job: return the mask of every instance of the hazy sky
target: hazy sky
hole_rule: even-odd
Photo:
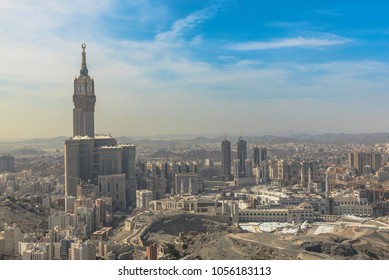
[[[98,0],[47,1],[37,0],[0,0],[0,107],[1,127],[0,138],[21,138],[48,137],[72,134],[72,109],[73,79],[79,72],[81,60],[81,43],[86,43],[87,63],[90,75],[94,77],[97,98],[95,115],[96,131],[121,136],[143,136],[163,134],[187,133],[204,135],[229,133],[258,134],[286,131],[303,132],[380,132],[389,130],[389,1],[327,1],[209,0]]]

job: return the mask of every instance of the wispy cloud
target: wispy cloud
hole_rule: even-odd
[[[238,51],[248,51],[263,50],[280,48],[301,47],[320,47],[336,45],[341,45],[349,42],[351,40],[344,38],[339,37],[333,38],[312,38],[298,37],[296,38],[289,38],[277,40],[269,41],[247,42],[240,43],[236,43],[229,46],[230,49]]]
[[[216,11],[216,7],[211,7],[213,8],[208,8],[196,11],[190,14],[184,18],[178,20],[174,22],[170,30],[161,33],[156,36],[156,40],[167,41],[176,39],[183,35],[185,31],[189,30],[202,22],[207,19],[213,16]]]

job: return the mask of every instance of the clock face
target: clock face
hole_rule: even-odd
[[[81,84],[83,83],[77,84],[76,82],[74,89],[76,94],[84,94],[93,95],[93,85],[91,84]]]

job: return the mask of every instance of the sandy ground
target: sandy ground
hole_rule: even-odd
[[[374,221],[341,221],[332,225],[333,230],[327,233],[318,234],[319,225],[313,225],[304,232],[295,235],[275,233],[250,233],[235,229],[224,224],[204,219],[189,219],[176,225],[176,221],[165,222],[154,229],[149,235],[149,242],[167,243],[174,244],[176,249],[184,255],[190,255],[206,259],[325,259],[389,259],[389,233],[379,231],[377,225]],[[181,238],[177,237],[181,231]]]

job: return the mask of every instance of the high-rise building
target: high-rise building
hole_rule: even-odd
[[[247,158],[247,142],[240,137],[237,143],[237,158],[239,161],[239,172],[237,172],[239,175],[239,177],[246,177],[246,170],[245,161]]]
[[[253,155],[254,157],[253,162],[254,166],[259,166],[260,162],[259,155],[259,149],[258,147],[254,147],[253,151]]]
[[[239,159],[234,159],[233,162],[233,169],[232,167],[233,171],[232,170],[233,174],[233,175],[235,179],[240,177],[239,175],[240,163]]]
[[[98,186],[100,179],[101,191],[99,190],[98,195],[112,198],[114,209],[125,209],[129,207],[135,208],[136,204],[136,180],[135,149],[135,145],[118,145],[116,139],[109,135],[95,135],[94,126],[94,108],[96,100],[94,82],[94,80],[89,76],[86,61],[85,44],[82,44],[82,59],[80,73],[74,80],[74,87],[73,100],[74,104],[73,115],[73,137],[65,141],[65,195],[77,197],[77,186],[85,184]],[[108,186],[110,187],[112,182],[112,192],[108,192]],[[124,178],[124,184],[121,182]]]
[[[158,258],[158,245],[159,244],[155,243],[148,246],[146,248],[146,259],[149,260],[157,260]]]
[[[269,181],[270,177],[270,168],[269,161],[266,159],[265,161],[264,159],[260,165],[260,174],[261,182],[263,183]]]
[[[106,224],[106,201],[103,199],[98,199],[95,201],[96,209],[96,224],[100,226],[105,226]]]
[[[278,162],[276,160],[272,159],[269,162],[269,175],[270,179],[274,179],[272,180],[278,179]]]
[[[83,242],[79,240],[76,242],[71,243],[69,250],[69,259],[72,260],[95,260],[96,258],[96,246],[91,241],[87,241]]]
[[[3,224],[4,231],[0,233],[0,252],[4,254],[15,254],[18,252],[19,242],[23,242],[23,235],[20,228],[15,224],[9,225],[6,223]]]
[[[289,184],[290,183],[293,184],[297,184],[300,180],[300,163],[297,161],[293,161],[289,163],[288,168],[288,176],[290,180]]]
[[[348,165],[350,168],[354,168],[355,167],[354,158],[354,154],[355,153],[351,152],[349,153],[348,154]]]
[[[225,181],[226,180],[227,181],[231,179],[231,142],[226,139],[225,139],[221,142],[222,160],[222,173]]]
[[[380,153],[373,153],[372,156],[372,160],[371,165],[373,169],[374,172],[380,171],[378,170],[381,168],[382,164],[382,157]]]
[[[67,238],[65,238],[60,241],[60,259],[63,260],[69,260],[69,250],[71,246],[72,242],[73,241]]]
[[[250,177],[253,175],[252,168],[253,170],[252,161],[250,159],[246,159],[245,161],[245,165],[246,177]]]
[[[74,214],[66,213],[62,211],[57,211],[48,217],[48,228],[49,230],[53,230],[55,227],[59,227],[63,229],[69,226],[75,226],[75,216]]]
[[[9,156],[5,155],[4,156],[0,156],[0,172],[2,172],[6,171],[11,172],[15,171],[15,167],[14,160],[15,158],[13,156]]]
[[[285,183],[289,181],[289,177],[288,166],[287,162],[284,160],[279,160],[278,163],[278,180],[279,180]]]
[[[137,199],[136,204],[137,202],[137,208],[140,209],[145,210],[149,210],[149,204],[151,201],[153,197],[152,191],[144,189],[140,190],[138,190],[136,191]]]
[[[113,174],[109,175],[98,175],[98,184],[97,193],[99,197],[112,197],[112,205],[113,209],[117,209],[124,210],[126,209],[126,197],[125,178],[125,174]]]
[[[253,149],[254,157],[254,165],[259,166],[265,160],[267,160],[267,150],[266,148],[262,148],[256,147]]]
[[[267,150],[268,149],[264,148],[255,147],[253,150],[254,160],[253,158],[253,162],[254,168],[255,166],[257,170],[257,174],[256,174],[258,182],[266,182],[269,178],[269,165],[267,161]]]
[[[199,191],[200,187],[199,179],[199,175],[195,173],[188,173],[186,174],[175,174],[175,192],[176,194],[185,195],[197,195]]]

